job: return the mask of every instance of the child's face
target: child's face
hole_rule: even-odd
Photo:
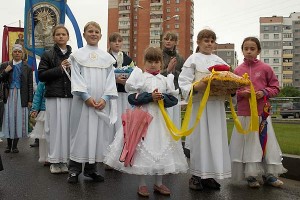
[[[212,54],[215,44],[215,40],[211,38],[202,38],[201,40],[197,40],[197,43],[199,48],[199,52],[205,54],[205,55],[209,55]]]
[[[257,58],[258,54],[259,56],[260,51],[258,49],[257,44],[253,41],[245,41],[243,45],[243,49],[242,50],[243,54],[246,59],[253,59]]]
[[[110,49],[114,52],[119,52],[123,44],[123,41],[121,39],[117,38],[116,41],[110,42]]]
[[[64,28],[60,28],[56,30],[53,37],[54,42],[59,46],[63,46],[67,44],[67,42],[69,39],[69,37],[66,30]]]
[[[101,38],[102,34],[101,36],[101,31],[96,27],[92,25],[89,25],[86,29],[86,30],[83,34],[84,37],[88,45],[94,46],[98,46],[98,43]]]
[[[161,62],[159,61],[146,61],[145,64],[144,69],[148,71],[156,71],[161,69]]]

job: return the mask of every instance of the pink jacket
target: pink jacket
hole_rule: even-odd
[[[268,98],[276,96],[279,92],[279,84],[278,80],[271,67],[257,59],[253,60],[245,60],[244,58],[244,63],[243,63],[237,67],[234,71],[234,73],[240,76],[241,76],[245,73],[247,73],[254,87],[255,91],[263,91],[264,93]],[[242,88],[237,91],[237,114],[240,116],[250,116],[250,114],[249,99],[243,97],[239,95],[240,92],[246,88]],[[259,116],[262,113],[264,104],[265,104],[264,99],[265,98],[260,98],[262,99],[257,100],[258,112]]]

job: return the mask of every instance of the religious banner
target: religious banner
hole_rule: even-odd
[[[24,48],[24,29],[19,27],[14,27],[4,26],[3,32],[2,47],[2,62],[6,62],[7,61],[12,60],[12,48],[14,44],[21,44]],[[23,59],[24,60],[28,59],[25,52]]]
[[[65,20],[66,6],[66,0],[28,0],[25,4],[25,21],[24,25],[25,29],[25,46],[28,50],[36,55],[41,56],[46,48],[53,46],[53,42],[52,31],[55,26],[59,24],[64,24]]]
[[[65,20],[65,15],[68,16],[74,28],[77,40],[77,44],[78,48],[83,46],[80,30],[78,26],[77,22],[71,10],[66,3],[68,0],[26,0],[25,5],[24,28],[25,26],[24,35],[24,39],[25,47],[28,51],[28,64],[34,67],[36,78],[36,82],[38,82],[38,77],[36,63],[36,55],[41,56],[45,50],[53,46],[54,44],[52,33],[54,27],[59,24],[64,24]]]

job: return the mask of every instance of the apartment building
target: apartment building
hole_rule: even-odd
[[[233,69],[235,69],[237,66],[238,65],[237,54],[235,50],[235,45],[231,43],[226,43],[228,44],[216,44],[216,45],[215,49],[213,53],[217,55],[221,58]]]
[[[265,17],[260,17],[260,39],[262,47],[262,51],[260,55],[260,59],[264,62],[269,64],[273,69],[279,81],[281,87],[288,86],[292,86],[296,87],[300,90],[300,13],[294,12],[288,17],[279,16]]]
[[[162,44],[162,39],[164,32],[169,31],[177,32],[179,40],[177,47],[179,53],[186,59],[193,51],[194,17],[194,4],[193,0],[110,0],[108,3],[108,35],[113,32],[120,32],[124,39],[122,50],[126,52],[136,63],[138,65],[143,65],[143,54],[146,47],[151,46],[160,47]]]

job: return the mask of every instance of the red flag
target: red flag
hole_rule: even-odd
[[[4,26],[3,32],[2,47],[2,62],[4,62],[8,61],[12,59],[12,46],[15,44],[21,44],[24,48],[24,29],[20,27],[12,27]],[[26,54],[27,53],[23,54],[26,55]]]

